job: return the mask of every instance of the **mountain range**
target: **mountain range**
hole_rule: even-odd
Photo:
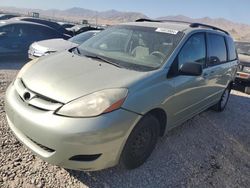
[[[91,23],[106,24],[111,25],[124,22],[128,22],[133,21],[140,18],[149,18],[146,15],[138,12],[123,12],[115,10],[101,11],[103,12],[76,7],[64,10],[52,9],[47,10],[37,9],[32,9],[9,7],[0,7],[0,12],[7,12],[18,13],[24,15],[26,15],[31,12],[36,12],[40,13],[40,17],[48,18],[53,19],[59,19],[67,21],[79,22],[82,20],[87,20]],[[167,16],[156,18],[154,19],[171,20],[175,20],[193,22],[199,22],[216,26],[228,31],[236,40],[246,41],[250,41],[250,25],[245,24],[241,23],[237,23],[223,18],[211,18],[207,17],[201,18],[192,18],[181,15],[175,16]]]

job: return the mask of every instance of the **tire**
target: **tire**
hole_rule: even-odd
[[[225,108],[228,102],[229,96],[230,96],[231,88],[229,85],[224,91],[219,102],[212,107],[212,109],[218,112],[222,112]]]
[[[246,86],[245,89],[245,93],[249,95],[250,95],[250,86]]]
[[[154,117],[150,115],[147,115],[141,119],[132,131],[128,138],[123,150],[120,161],[121,165],[127,169],[134,169],[140,166],[148,159],[155,147],[159,136],[160,130],[160,125],[158,120]]]

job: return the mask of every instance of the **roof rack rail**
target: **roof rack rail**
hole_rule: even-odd
[[[193,23],[185,21],[171,20],[158,20],[143,18],[139,18],[141,19],[138,19],[134,22],[167,22],[178,23],[182,23],[189,24],[189,26],[193,28],[200,27],[211,28],[209,29],[217,30],[223,32],[228,35],[231,35],[226,31],[217,27],[205,24],[199,23]]]
[[[134,22],[169,22],[178,23],[182,23],[191,24],[191,22],[184,21],[174,20],[158,20],[143,18],[139,18],[141,19],[138,19]]]
[[[217,30],[223,32],[228,35],[230,34],[226,31],[217,27],[205,24],[199,23],[192,23],[191,22],[190,27],[194,28],[197,27],[201,27],[210,28],[214,30]]]

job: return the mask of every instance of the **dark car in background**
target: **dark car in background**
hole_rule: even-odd
[[[27,56],[27,52],[29,48],[29,47],[33,42],[48,39],[59,38],[63,38],[67,39],[64,35],[49,27],[44,25],[30,22],[20,21],[0,21],[0,56],[6,56],[6,57],[14,55],[18,55]]]
[[[0,14],[0,20],[6,20],[16,17],[18,17],[18,15],[12,14]]]
[[[17,17],[19,18],[14,18],[14,20],[25,21],[29,22],[38,23],[44,25],[45,25],[54,29],[60,33],[61,33],[65,35],[69,38],[72,37],[72,32],[70,32],[63,27],[63,26],[56,22],[42,19],[30,17]]]
[[[250,94],[250,42],[235,42],[237,50],[238,51],[240,64],[239,65],[239,71],[237,72],[236,79],[236,84],[239,84],[245,87],[245,93]]]

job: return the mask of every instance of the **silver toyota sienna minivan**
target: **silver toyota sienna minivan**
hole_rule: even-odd
[[[123,24],[111,27],[90,39],[77,48],[64,52],[55,54],[32,61],[24,66],[6,92],[5,108],[9,125],[16,137],[33,152],[47,162],[67,168],[90,171],[103,169],[120,164],[130,170],[143,164],[151,154],[157,142],[158,138],[166,134],[166,132],[199,113],[211,107],[218,111],[222,111],[226,106],[237,68],[238,60],[233,40],[227,32],[212,26],[196,23],[186,23],[171,21],[161,21],[141,19],[135,22]]]

